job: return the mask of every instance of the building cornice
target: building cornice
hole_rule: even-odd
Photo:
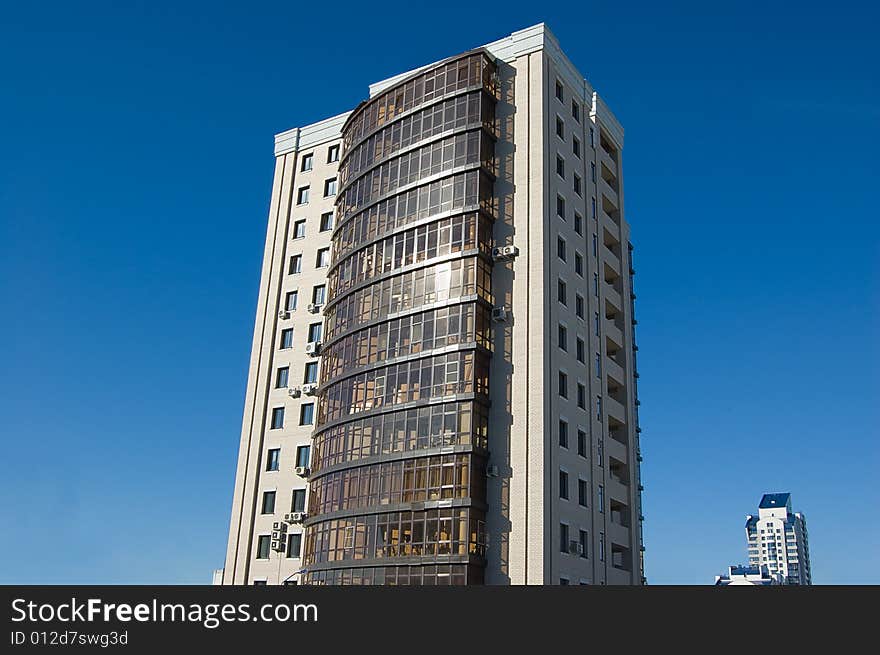
[[[329,141],[341,139],[341,129],[351,112],[347,111],[336,116],[308,125],[296,128],[275,135],[275,157],[313,147]]]

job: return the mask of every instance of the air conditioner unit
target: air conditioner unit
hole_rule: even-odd
[[[284,539],[282,539],[277,542],[277,544],[274,550],[282,552],[286,550],[286,544]]]
[[[318,355],[320,353],[321,345],[321,341],[316,341],[314,342],[310,342],[306,344],[306,348],[305,350],[307,355],[314,356]]]
[[[583,550],[582,546],[579,541],[571,540],[569,546],[569,553],[574,554],[583,555]]]
[[[284,520],[286,523],[290,523],[294,521],[293,520],[294,513],[285,513],[284,516]]]
[[[277,551],[281,548],[279,547],[280,543],[278,540],[273,539],[271,542],[271,546],[272,550],[275,550]]]
[[[290,318],[290,312],[285,310],[279,310],[278,315],[279,319],[285,320]]]
[[[309,396],[314,396],[317,391],[318,385],[313,383],[308,384],[304,384],[302,387],[302,393]]]
[[[487,468],[486,475],[489,477],[499,477],[499,467],[496,465],[488,465]]]
[[[309,467],[303,466],[296,466],[295,469],[295,474],[301,477],[305,478],[309,476],[310,471]]]
[[[282,536],[281,532],[277,530],[273,530],[271,534],[271,537],[273,541],[281,540]]]
[[[516,246],[510,245],[493,248],[492,253],[493,259],[496,261],[501,261],[513,259],[515,257],[519,254],[519,250]]]
[[[282,522],[273,522],[273,531],[279,531],[283,528],[281,527],[285,524]]]
[[[294,512],[290,514],[291,519],[290,522],[293,523],[301,523],[306,520],[308,515],[304,512]]]
[[[508,318],[508,312],[507,307],[502,306],[492,308],[492,319],[497,322],[505,322]]]
[[[312,303],[308,305],[308,310],[309,312],[314,314],[319,312],[320,310],[321,304]]]
[[[288,389],[288,393],[290,397],[296,398],[300,397],[301,393],[301,389],[299,386],[295,386]]]

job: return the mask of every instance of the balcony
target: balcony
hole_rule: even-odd
[[[624,571],[631,571],[632,567],[632,558],[628,547],[618,543],[611,543],[611,563],[613,568]]]
[[[612,240],[612,236],[608,232],[603,230],[603,236],[604,234],[602,253],[606,268],[610,268],[614,273],[615,277],[620,276],[622,270],[621,265],[619,244]]]
[[[625,421],[610,415],[608,417],[608,436],[612,439],[625,446],[628,446],[629,442],[629,432]]]
[[[628,550],[632,543],[631,532],[630,528],[612,520],[608,527],[608,536],[612,542],[624,547]]]
[[[615,419],[622,424],[626,422],[626,410],[622,404],[610,397],[605,397],[604,403],[607,414]]]
[[[622,331],[620,326],[612,319],[606,317],[604,324],[604,329],[606,337],[613,343],[616,348],[622,348],[624,344]]]
[[[598,149],[599,153],[600,164],[605,167],[616,177],[618,176],[618,168],[616,160],[613,157],[605,148],[601,147]]]
[[[609,475],[606,479],[606,491],[612,505],[616,502],[619,504],[623,503],[624,504],[629,501],[629,487],[621,482],[617,479]]]
[[[613,234],[617,234],[619,230],[619,225],[617,220],[610,215],[603,209],[600,213],[601,215],[600,222],[603,229]],[[616,211],[614,215],[617,215]]]
[[[623,306],[620,294],[612,285],[605,283],[604,291],[606,300],[619,312],[622,310]]]
[[[600,179],[599,184],[599,189],[604,198],[608,200],[615,210],[619,210],[620,206],[617,193],[604,179]]]
[[[605,451],[609,458],[610,459],[615,459],[621,461],[627,461],[627,446],[614,438],[605,439]]]
[[[621,387],[625,386],[626,380],[625,373],[623,367],[614,360],[610,355],[604,359],[604,363],[605,369],[608,376]]]
[[[627,487],[630,485],[629,468],[625,462],[625,458],[618,459],[613,457],[609,457],[609,477],[613,480]],[[627,520],[623,525],[629,525]]]

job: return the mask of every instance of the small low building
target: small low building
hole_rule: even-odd
[[[750,566],[736,565],[728,567],[728,574],[715,577],[715,586],[756,586],[779,585],[785,584],[785,577],[778,573],[771,574],[767,565],[755,566]]]

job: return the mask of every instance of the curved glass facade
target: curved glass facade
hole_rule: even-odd
[[[418,73],[362,104],[345,123],[327,303],[324,310],[326,329],[314,440],[304,558],[303,584],[478,584],[483,583],[489,381],[492,223],[494,219],[495,66],[482,49],[450,59]]]

